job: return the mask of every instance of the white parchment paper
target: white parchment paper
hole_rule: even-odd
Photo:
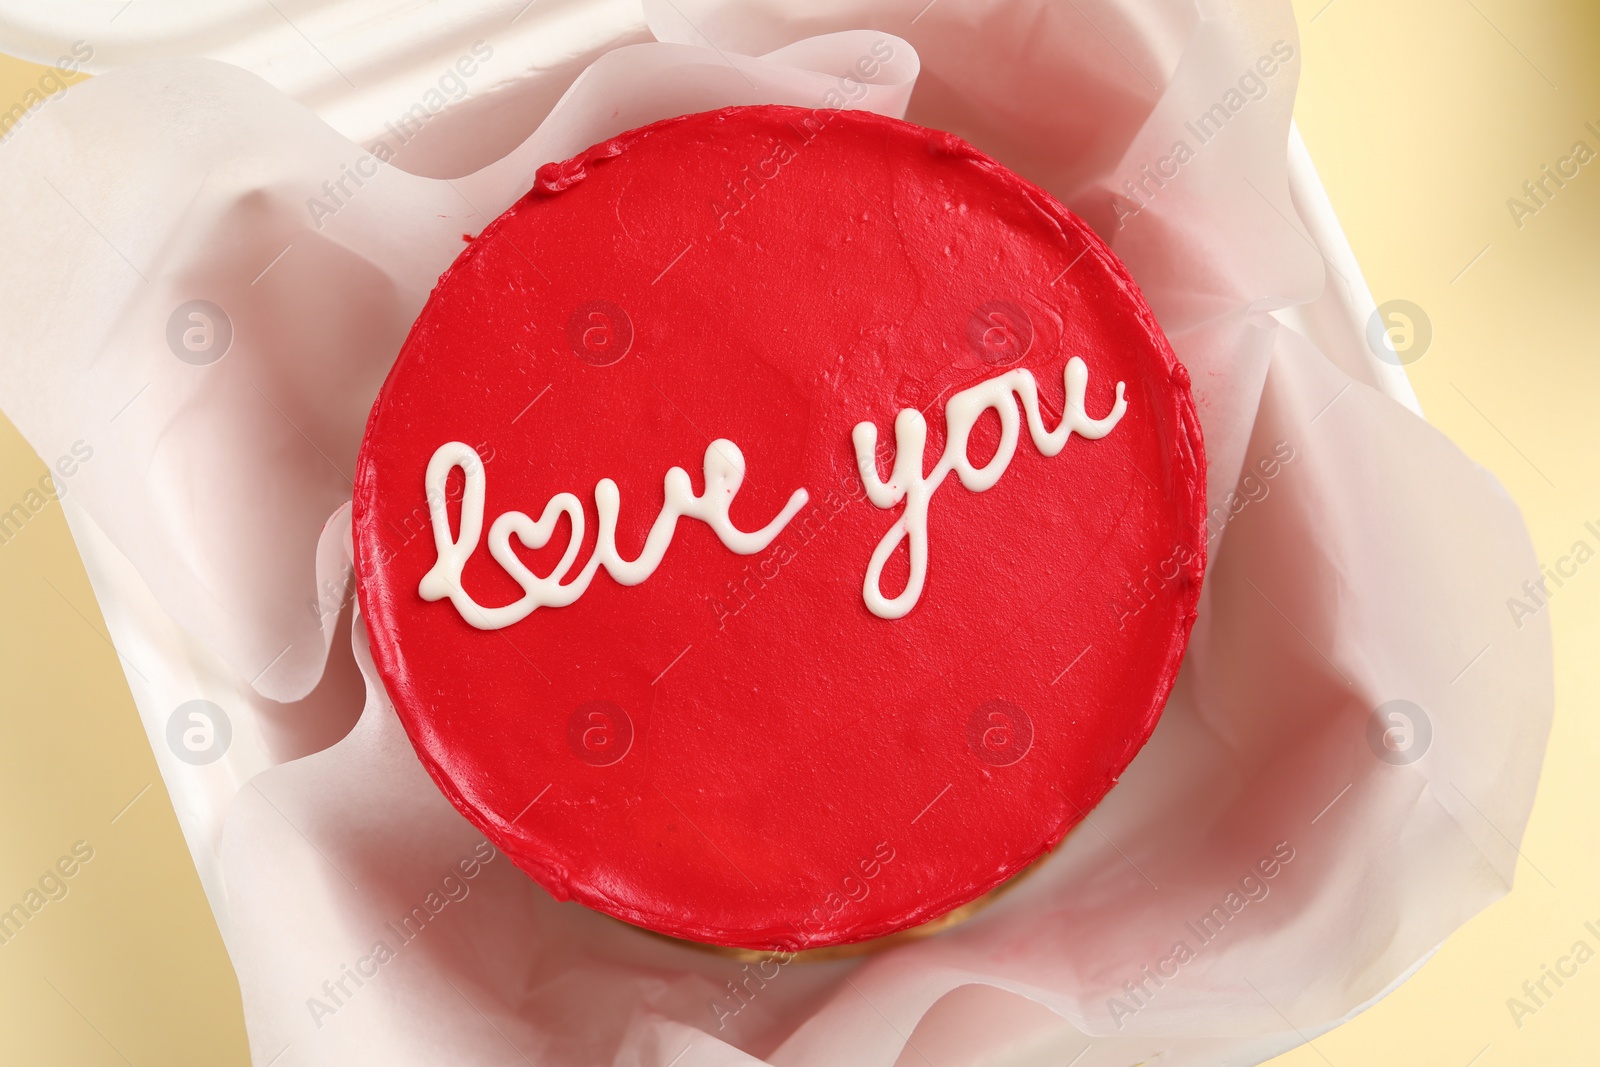
[[[223,4],[200,22],[173,3],[28,5],[2,0],[0,48],[49,63],[86,41],[97,77],[25,114],[1,148],[0,405],[48,462],[88,445],[62,501],[241,983],[253,1054],[259,1064],[887,1064],[897,1063],[1251,1064],[1315,1036],[1393,988],[1463,921],[1509,888],[1553,704],[1549,636],[1542,617],[1516,625],[1503,603],[1539,572],[1518,512],[1499,486],[1419,417],[1400,371],[1376,358],[1361,332],[1371,301],[1289,125],[1300,49],[1287,3],[1145,3],[1132,0],[820,0],[474,3]],[[1039,870],[990,908],[952,932],[848,962],[745,964],[658,939],[549,896],[488,848],[425,777],[374,675],[350,600],[348,482],[367,411],[413,317],[462,242],[528,188],[536,167],[624,129],[674,114],[754,101],[823,106],[844,101],[958,133],[1042,185],[1091,222],[1128,264],[1193,378],[1210,461],[1211,566],[1189,655],[1158,732],[1111,795]],[[227,720],[229,743],[196,753],[171,724],[196,699]],[[848,78],[855,61],[888,41],[895,58],[865,82]]]

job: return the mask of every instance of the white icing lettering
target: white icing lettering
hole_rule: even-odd
[[[876,456],[878,429],[868,420],[855,425],[852,435],[857,461],[868,499],[881,510],[904,503],[904,510],[873,551],[863,586],[863,598],[870,612],[884,619],[900,619],[910,612],[921,596],[928,565],[928,509],[930,498],[951,471],[970,492],[982,492],[992,487],[1009,466],[1019,437],[1019,401],[1035,445],[1046,458],[1059,454],[1071,432],[1095,440],[1111,432],[1126,410],[1124,382],[1117,382],[1115,402],[1109,414],[1100,420],[1089,417],[1083,407],[1088,370],[1082,359],[1073,356],[1064,368],[1065,402],[1062,418],[1054,430],[1046,431],[1041,417],[1036,380],[1026,368],[1009,371],[953,395],[946,405],[946,444],[939,462],[927,476],[922,475],[928,424],[922,414],[914,408],[901,409],[895,418],[895,457],[888,482],[880,480]],[[993,457],[980,467],[973,467],[968,452],[970,434],[985,410],[994,410],[1001,424],[1000,441]],[[910,570],[905,588],[895,597],[884,596],[881,585],[883,567],[903,540],[907,542]]]
[[[424,478],[437,560],[418,585],[420,595],[429,602],[448,598],[466,622],[481,630],[496,630],[516,623],[538,608],[567,606],[580,598],[601,566],[622,586],[642,584],[661,564],[681,516],[706,522],[726,547],[741,556],[762,552],[809,499],[805,488],[795,490],[784,509],[760,531],[741,531],[733,525],[728,512],[745,476],[745,459],[735,443],[719,438],[706,449],[704,460],[704,492],[696,496],[686,470],[672,466],[665,476],[665,501],[637,559],[623,559],[614,541],[621,494],[614,480],[601,478],[594,491],[599,526],[595,550],[585,567],[569,581],[564,581],[575,561],[584,537],[585,521],[582,504],[574,494],[562,492],[549,499],[537,522],[521,511],[507,511],[495,519],[488,532],[489,553],[523,590],[522,598],[497,608],[480,605],[463,587],[461,573],[482,537],[486,472],[476,450],[461,442],[448,442],[434,451]],[[514,536],[531,550],[547,545],[563,513],[570,519],[572,529],[566,551],[548,575],[536,576],[518,556],[510,540]],[[446,485],[450,472],[459,467],[465,476],[459,531],[452,532],[447,508]]]
[[[537,520],[520,511],[507,511],[494,520],[487,533],[489,554],[523,591],[519,600],[500,606],[482,606],[463,588],[462,572],[483,536],[486,475],[479,453],[462,442],[448,442],[433,452],[424,481],[438,560],[417,586],[426,601],[449,599],[466,622],[481,630],[494,630],[517,623],[539,607],[566,607],[581,597],[600,568],[625,587],[641,584],[661,565],[681,517],[701,520],[734,554],[752,555],[765,550],[810,498],[805,488],[796,489],[781,512],[758,531],[735,528],[728,513],[745,476],[745,459],[734,442],[719,438],[705,450],[703,493],[694,494],[687,471],[672,466],[664,477],[665,501],[636,559],[624,559],[614,542],[621,498],[616,482],[604,477],[593,488],[599,527],[595,547],[585,567],[568,580],[584,539],[586,521],[581,500],[566,491],[551,497]],[[1026,369],[1010,370],[953,395],[945,405],[946,443],[937,465],[923,476],[928,423],[915,408],[900,409],[895,420],[895,452],[888,481],[880,478],[876,453],[879,430],[868,420],[854,426],[852,440],[866,497],[880,510],[903,506],[902,513],[873,550],[863,584],[863,602],[875,616],[893,621],[913,610],[925,585],[929,553],[928,512],[931,498],[952,471],[970,492],[984,492],[996,484],[1014,457],[1024,416],[1034,445],[1046,458],[1060,454],[1072,432],[1094,440],[1109,434],[1126,412],[1125,383],[1117,382],[1111,412],[1096,420],[1084,408],[1088,370],[1083,360],[1073,356],[1063,369],[1065,393],[1062,417],[1054,429],[1045,429],[1035,377]],[[512,537],[533,551],[547,546],[564,514],[572,527],[564,554],[547,575],[536,575],[515,552]],[[992,409],[1000,421],[1000,438],[992,458],[976,467],[969,456],[970,436],[983,413]],[[910,576],[900,593],[890,598],[882,590],[883,569],[903,541],[907,546]],[[456,467],[464,473],[459,530],[451,530],[445,486]]]

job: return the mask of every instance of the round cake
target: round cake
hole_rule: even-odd
[[[1106,793],[1154,729],[1187,643],[1204,565],[1204,453],[1186,376],[1125,268],[1083,222],[1045,193],[955,137],[871,113],[761,106],[682,116],[624,134],[538,172],[534,189],[473,240],[437,284],[376,400],[361,451],[354,503],[357,584],[377,669],[423,764],[453,804],[548,892],[664,934],[727,946],[793,950],[863,941],[927,922],[991,890],[1050,850]]]

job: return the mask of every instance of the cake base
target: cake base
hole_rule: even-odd
[[[930,921],[877,938],[853,943],[796,950],[761,950],[719,945],[679,938],[640,927],[633,928],[663,941],[743,962],[757,962],[780,956],[789,957],[784,962],[818,963],[865,956],[942,933],[962,924],[986,909],[1039,869],[1049,860],[1052,853],[1040,857],[1006,881],[981,896]]]

